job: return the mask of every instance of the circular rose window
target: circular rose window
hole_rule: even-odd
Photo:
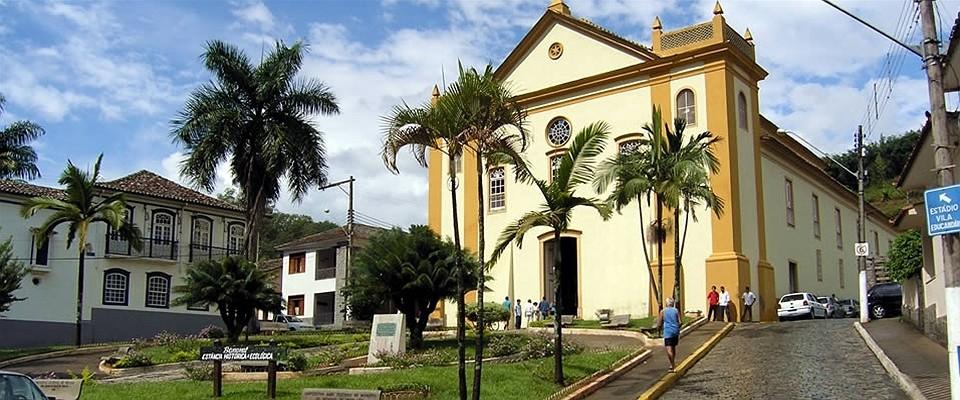
[[[548,126],[547,135],[548,139],[553,146],[561,146],[567,142],[571,136],[571,124],[565,118],[559,117],[551,121]]]
[[[562,55],[563,51],[563,46],[558,42],[554,42],[556,43],[551,44],[548,50],[548,54],[550,58],[555,60],[557,59]]]

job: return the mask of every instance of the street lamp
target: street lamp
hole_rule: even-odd
[[[353,176],[350,176],[349,179],[333,183],[320,187],[319,190],[323,190],[335,187],[342,189],[341,185],[347,184],[348,188],[345,192],[348,197],[347,226],[344,232],[347,238],[346,261],[346,265],[343,280],[345,286],[352,267],[353,246],[354,226],[355,211],[353,206],[354,194],[353,188],[355,180]],[[345,324],[349,316],[349,312],[345,304],[343,304],[343,323]],[[343,302],[344,298],[341,292],[342,285],[336,288],[336,295]],[[324,212],[329,214],[329,209],[325,209]]]
[[[855,177],[858,183],[858,213],[857,234],[858,238],[857,243],[859,245],[865,241],[866,234],[865,233],[866,222],[865,217],[864,184],[865,178],[863,161],[864,157],[863,140],[862,127],[858,127],[856,144],[856,148],[858,163],[858,169],[856,173],[852,171],[831,156],[818,148],[794,131],[783,129],[778,129],[776,133],[791,136],[801,141],[810,148],[817,151],[825,158],[831,161],[838,166],[844,171]],[[858,277],[860,322],[865,323],[869,322],[867,303],[867,288],[866,255],[857,254],[858,268]]]

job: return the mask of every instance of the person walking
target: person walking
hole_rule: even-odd
[[[525,307],[524,312],[527,322],[527,323],[528,328],[533,320],[536,308],[534,304],[531,299],[528,299],[527,303]]]
[[[674,307],[675,303],[673,297],[666,299],[666,307],[660,313],[658,317],[658,327],[662,329],[663,334],[664,346],[670,365],[669,372],[675,372],[675,366],[676,346],[678,345],[681,323],[680,315],[678,309]]]
[[[521,329],[522,325],[523,307],[520,299],[517,299],[514,308],[515,325],[514,328],[518,330]]]
[[[752,308],[758,299],[756,295],[750,290],[749,286],[747,286],[742,296],[743,300],[743,309],[741,313],[741,322],[752,322]]]
[[[718,320],[722,322],[726,320],[732,322],[732,318],[729,314],[729,310],[730,296],[729,292],[725,291],[725,287],[721,286],[718,300],[719,312],[720,316]]]
[[[712,286],[710,290],[707,295],[709,309],[708,312],[707,321],[716,321],[718,317],[718,309],[719,295],[716,286]]]
[[[545,295],[540,302],[539,307],[541,318],[546,319],[548,319],[550,316],[551,305],[550,304]]]
[[[506,330],[508,329],[510,324],[509,325],[510,320],[509,316],[511,311],[511,303],[509,297],[507,295],[502,303],[503,310],[507,313],[508,317],[506,321],[505,320],[503,329]]]

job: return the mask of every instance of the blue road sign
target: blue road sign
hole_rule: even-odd
[[[934,236],[960,232],[960,184],[928,190],[924,193],[928,235]]]

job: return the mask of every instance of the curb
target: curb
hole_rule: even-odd
[[[644,362],[652,356],[653,352],[647,349],[627,356],[627,361],[623,362],[611,369],[602,370],[571,385],[547,399],[576,400],[581,400],[605,386],[640,364]]]
[[[123,344],[110,344],[112,345],[90,346],[42,353],[25,356],[7,360],[0,362],[0,368],[4,368],[38,360],[43,360],[48,358],[52,358],[75,355],[81,355],[101,352],[112,348],[115,349]]]
[[[674,373],[668,373],[662,377],[652,386],[638,397],[637,400],[654,400],[660,397],[664,393],[705,355],[730,331],[734,328],[735,323],[727,323],[725,327],[718,332],[687,357],[679,363]]]
[[[853,325],[860,335],[868,347],[874,354],[887,372],[889,376],[895,380],[903,391],[913,400],[926,400],[926,398],[910,377],[902,372],[890,358],[885,353],[869,334],[859,321],[853,323]]]

